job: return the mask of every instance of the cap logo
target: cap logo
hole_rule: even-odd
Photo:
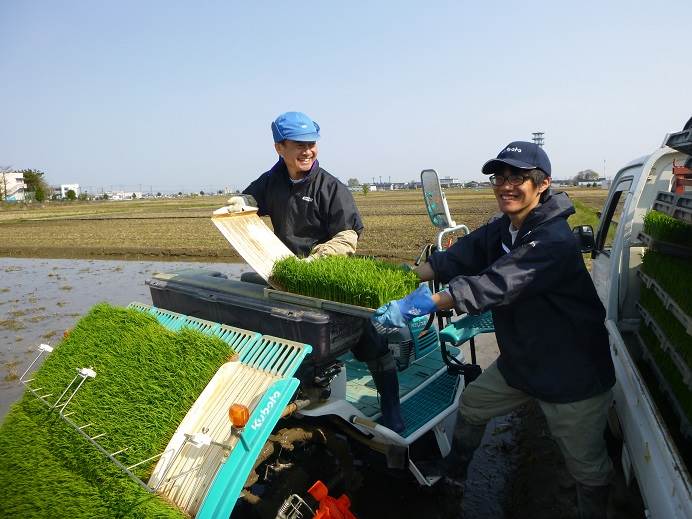
[[[506,147],[506,151],[511,152],[516,152],[520,153],[522,152],[521,148],[515,147],[511,147],[513,148],[508,147],[507,149]]]

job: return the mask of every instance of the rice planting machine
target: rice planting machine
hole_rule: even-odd
[[[408,329],[381,329],[397,362],[404,430],[396,433],[383,425],[375,385],[365,364],[356,360],[350,352],[374,310],[280,291],[255,282],[229,279],[218,271],[193,268],[158,274],[147,280],[153,305],[133,303],[129,307],[153,315],[163,326],[175,331],[187,326],[226,341],[238,355],[222,366],[188,412],[159,458],[148,481],[141,481],[110,452],[75,423],[71,423],[65,409],[88,378],[97,373],[79,374],[60,399],[60,415],[145,489],[163,495],[192,517],[356,517],[346,494],[358,486],[357,458],[362,454],[385,471],[396,471],[401,476],[412,477],[422,486],[433,486],[441,477],[439,463],[450,451],[460,397],[466,381],[478,374],[473,346],[471,364],[467,364],[460,346],[478,334],[494,331],[490,315],[453,317],[451,313],[414,319]],[[425,201],[431,221],[440,230],[436,244],[425,248],[418,260],[443,245],[445,238],[455,232],[469,232],[465,226],[453,223],[435,171],[422,171]]]
[[[290,472],[293,465],[317,465],[306,482],[326,481],[329,488],[347,492],[355,484],[353,449],[365,450],[390,470],[409,472],[421,486],[433,486],[440,478],[439,462],[450,452],[460,397],[465,383],[481,371],[476,364],[473,336],[494,331],[490,315],[453,317],[452,313],[416,318],[407,329],[383,329],[399,368],[401,408],[406,427],[399,434],[382,425],[378,395],[367,367],[353,357],[349,349],[358,341],[371,309],[284,292],[258,283],[229,279],[218,271],[189,269],[155,275],[147,281],[154,306],[150,310],[163,322],[172,315],[181,315],[192,321],[252,330],[261,336],[280,337],[302,351],[290,372],[284,372],[281,388],[265,384],[268,389],[248,404],[248,422],[238,433],[241,440],[227,458],[217,464],[213,481],[207,482],[204,500],[197,511],[197,517],[226,517],[230,514],[287,517],[312,517],[329,504],[348,510],[346,495],[337,500],[327,495],[328,487],[292,484],[291,488],[281,488],[282,472]],[[468,233],[467,227],[453,222],[435,170],[426,170],[421,173],[426,208],[433,224],[439,229],[437,243],[424,248],[417,262],[436,249],[444,249],[444,242],[455,233]],[[216,420],[228,421],[228,408],[235,402],[223,397],[206,419],[200,419],[203,398],[217,390],[209,387],[191,410],[173,441],[180,445],[203,441],[223,444],[229,438],[208,433],[203,439],[189,436]],[[239,364],[257,373],[268,370],[275,377],[272,358],[282,354],[262,349],[261,341],[244,347]],[[247,385],[252,376],[230,374],[220,386]],[[471,341],[471,363],[467,363],[460,345]],[[246,455],[236,455],[239,446]]]

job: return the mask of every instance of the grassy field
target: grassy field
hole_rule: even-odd
[[[200,261],[241,261],[237,255],[210,221],[211,211],[226,204],[226,197],[195,197],[171,200],[106,201],[34,204],[30,206],[0,205],[0,256],[20,257],[181,260]],[[425,245],[434,241],[436,233],[426,214],[420,191],[394,191],[390,192],[355,193],[355,199],[364,221],[365,231],[359,243],[359,253],[397,261],[410,261],[416,258]],[[491,190],[456,190],[445,191],[451,213],[456,222],[465,224],[472,230],[483,224],[498,209]],[[573,189],[567,191],[576,203],[577,213],[570,220],[571,226],[588,223],[596,227],[596,212],[602,208],[607,191],[599,189]]]

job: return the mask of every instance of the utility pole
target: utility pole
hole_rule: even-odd
[[[532,139],[534,143],[541,147],[543,147],[544,143],[544,132],[533,132],[532,135]]]

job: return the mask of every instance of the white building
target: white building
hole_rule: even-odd
[[[24,182],[23,174],[15,172],[0,172],[0,200],[16,202],[14,201],[21,201],[25,200],[25,193],[26,185]]]
[[[116,201],[127,200],[139,199],[143,198],[143,192],[121,191],[115,191],[113,192],[107,192],[108,199]]]
[[[591,180],[582,180],[578,181],[578,186],[583,187],[603,187],[604,183],[606,183],[606,178],[597,178],[599,179]]]
[[[461,186],[461,181],[457,178],[450,177],[446,176],[448,177],[441,177],[439,178],[440,186],[443,188],[457,187]]]
[[[79,184],[61,184],[60,187],[60,195],[63,199],[67,198],[67,192],[71,190],[74,191],[76,196],[79,197],[80,193],[80,188]]]

